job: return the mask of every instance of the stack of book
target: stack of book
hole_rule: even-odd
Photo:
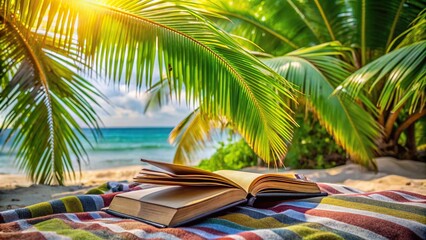
[[[155,166],[158,170],[145,168],[134,178],[135,182],[153,184],[151,188],[123,193],[116,195],[106,211],[114,215],[136,219],[160,227],[175,227],[212,214],[237,205],[244,204],[252,205],[254,201],[261,199],[278,199],[322,196],[327,194],[321,192],[316,183],[309,181],[301,175],[285,173],[272,173],[262,174],[230,170],[222,170],[211,172],[187,166],[171,164],[142,159],[142,162]]]

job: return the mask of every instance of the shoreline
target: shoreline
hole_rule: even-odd
[[[131,181],[133,177],[137,173],[142,169],[143,165],[133,165],[129,166],[119,167],[100,169],[96,170],[85,170],[81,172],[81,178],[79,172],[76,172],[76,179],[72,180],[65,180],[65,186],[93,186],[101,184],[105,182],[115,180],[123,180]],[[18,187],[28,187],[34,184],[23,174],[0,174],[0,190],[10,190],[14,189]]]
[[[407,160],[397,160],[393,158],[385,157],[376,159],[378,166],[377,174],[358,165],[351,163],[333,168],[327,169],[308,169],[284,170],[287,172],[296,172],[304,175],[315,182],[321,182],[343,184],[366,192],[388,190],[403,190],[426,195],[426,163]],[[25,175],[19,174],[0,174],[0,211],[27,206],[37,203],[67,196],[83,194],[88,190],[109,181],[127,181],[131,182],[133,178],[140,170],[144,166],[140,165],[134,165],[130,166],[120,167],[96,170],[88,170],[82,172],[82,177],[72,181],[67,180],[63,186],[33,185]],[[262,173],[270,172],[274,172],[277,170],[259,167],[244,168],[243,171]]]

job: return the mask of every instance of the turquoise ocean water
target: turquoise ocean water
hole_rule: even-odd
[[[140,159],[143,158],[167,162],[171,162],[176,148],[168,143],[168,137],[172,129],[171,127],[166,127],[162,128],[102,128],[103,137],[96,142],[87,128],[83,130],[89,138],[93,145],[93,149],[86,145],[86,150],[89,157],[89,163],[82,162],[82,170],[91,170],[132,165],[140,165]],[[10,144],[6,144],[0,152],[0,173],[18,173],[18,169],[14,165],[14,153],[8,154],[10,148]],[[212,147],[207,149],[200,157],[206,157],[215,151]],[[0,134],[0,146],[4,145],[5,134]],[[75,169],[79,169],[75,163]]]

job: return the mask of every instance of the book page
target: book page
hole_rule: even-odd
[[[265,193],[271,193],[288,192],[315,193],[320,192],[319,188],[315,183],[305,180],[305,178],[296,175],[292,173],[269,173],[265,174],[246,172],[230,170],[220,170],[214,172],[218,174],[225,177],[237,183],[248,193],[255,196],[260,192]]]
[[[143,159],[141,159],[142,162],[147,163],[156,167],[160,168],[176,175],[206,175],[215,176],[217,175],[213,173],[205,170],[195,168],[182,165],[173,164]]]
[[[148,184],[161,185],[180,186],[201,187],[224,187],[242,189],[239,187],[235,187],[235,186],[225,182],[215,181],[210,180],[206,181],[201,181],[194,179],[186,180],[182,180],[170,178],[166,179],[161,179],[142,177],[137,177],[133,179],[135,182]]]
[[[259,193],[275,193],[284,192],[307,193],[319,193],[320,190],[316,183],[307,180],[302,176],[297,174],[283,173],[268,173],[270,174],[265,174],[258,178],[253,181],[250,187],[249,191],[254,197]]]
[[[248,193],[250,192],[250,187],[251,185],[257,178],[262,176],[262,174],[257,173],[245,172],[233,170],[219,170],[214,172],[215,173],[224,177],[236,183],[244,190]]]
[[[151,173],[157,170],[142,170],[140,175],[135,177],[134,180],[137,182],[149,183],[160,184],[165,184],[170,185],[166,182],[172,181],[182,183],[178,185],[186,185],[185,182],[192,182],[187,185],[196,186],[201,186],[204,184],[200,181],[208,181],[212,182],[208,185],[214,185],[215,182],[223,186],[224,184],[235,187],[241,188],[239,184],[235,183],[232,179],[229,179],[223,176],[204,170],[186,166],[166,163],[153,161],[144,159],[141,159],[141,161],[149,164],[159,168],[168,172],[167,174],[157,173]],[[156,179],[151,178],[149,182],[147,176],[152,176],[157,175]],[[200,184],[195,183],[199,180]]]
[[[141,160],[161,169],[159,170],[142,170],[139,175],[134,178],[135,182],[156,184],[161,185],[173,185],[199,187],[216,186],[226,186],[239,188],[252,195],[255,196],[259,193],[277,193],[281,192],[310,193],[317,193],[321,191],[315,183],[308,181],[302,176],[292,173],[280,172],[263,174],[230,170],[222,170],[211,172],[191,167],[147,160]],[[167,172],[160,172],[163,170]]]

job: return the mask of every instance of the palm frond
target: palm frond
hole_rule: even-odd
[[[159,109],[163,106],[171,102],[172,98],[171,88],[170,85],[169,81],[165,80],[159,81],[151,86],[151,88],[146,91],[148,94],[148,98],[145,104],[144,113],[146,113],[153,110]]]
[[[288,106],[279,94],[287,98],[292,98],[288,85],[281,85],[282,79],[257,59],[241,48],[230,36],[225,34],[209,22],[202,19],[192,8],[188,11],[180,5],[167,3],[161,4],[149,4],[148,9],[138,1],[132,2],[126,1],[126,12],[119,2],[111,3],[112,8],[105,8],[99,4],[92,7],[106,16],[97,26],[102,37],[102,29],[107,28],[106,32],[118,37],[104,42],[100,45],[88,45],[83,48],[100,48],[95,51],[94,58],[97,65],[106,69],[105,73],[118,81],[123,72],[127,74],[135,68],[136,73],[146,73],[136,77],[136,83],[141,86],[144,81],[149,87],[152,83],[152,70],[156,60],[160,67],[160,76],[164,72],[172,88],[172,93],[178,96],[183,88],[188,99],[196,99],[200,104],[200,110],[214,116],[224,116],[232,122],[236,128],[259,155],[267,161],[274,160],[284,155],[286,148],[286,143],[290,139],[293,120],[287,112],[278,110]],[[90,28],[86,25],[87,29],[82,30],[79,36],[85,39],[83,32],[90,36],[95,29]],[[110,59],[114,59],[117,64],[111,64]]]
[[[376,126],[374,119],[360,106],[350,101],[350,99],[341,96],[331,95],[337,85],[351,73],[352,67],[337,57],[347,57],[347,53],[348,49],[341,46],[340,44],[334,42],[303,49],[292,52],[284,56],[265,60],[265,63],[291,82],[300,87],[301,95],[305,102],[307,107],[316,114],[321,123],[335,139],[337,143],[347,150],[347,151],[355,161],[367,166],[371,163],[375,146],[375,140],[379,133],[378,126]]]
[[[172,162],[179,164],[189,164],[194,162],[197,158],[197,153],[206,148],[206,143],[211,140],[211,135],[216,129],[222,127],[219,125],[226,125],[226,123],[220,124],[220,121],[202,113],[198,107],[194,110],[174,128],[170,134],[169,139],[169,143],[176,146],[176,151]],[[173,100],[170,83],[167,80],[156,82],[152,88],[148,89],[149,96],[146,102],[144,111],[146,112],[161,108],[163,106]]]
[[[74,64],[66,61],[49,50],[49,46],[41,47],[40,42],[41,36],[31,32],[16,22],[2,18],[0,33],[0,44],[2,52],[1,58],[2,68],[1,82],[4,87],[0,94],[0,112],[5,112],[5,119],[1,127],[12,129],[6,139],[10,139],[15,136],[11,150],[18,149],[17,160],[18,166],[30,175],[33,181],[39,183],[56,183],[63,184],[65,176],[72,177],[74,168],[72,164],[74,155],[76,161],[80,167],[81,159],[87,158],[80,138],[87,140],[75,119],[79,119],[91,127],[98,128],[98,118],[93,108],[96,104],[92,97],[102,97],[91,84],[68,69],[78,67]],[[23,37],[33,34],[33,38]]]
[[[324,39],[324,37],[314,21],[310,21],[311,13],[305,11],[305,4],[309,5],[310,1],[302,4],[300,2],[291,0],[285,1],[246,1],[242,2],[224,1],[215,1],[208,9],[228,18],[229,19],[219,18],[213,20],[228,32],[248,39],[260,46],[265,52],[275,55],[281,55],[288,52],[303,46],[310,45]]]
[[[364,93],[362,89],[368,89],[366,95],[376,91],[380,94],[377,100],[374,104],[382,111],[387,110],[395,111],[399,108],[404,106],[408,109],[409,113],[420,111],[425,108],[426,100],[426,39],[419,42],[406,46],[386,54],[360,69],[354,73],[344,81],[339,89],[352,96],[357,97]]]
[[[344,45],[359,49],[360,67],[384,53],[393,39],[404,31],[419,12],[426,8],[426,0],[416,1],[394,0],[386,1],[364,0],[360,1],[350,0],[329,1],[325,0],[305,1],[288,0],[284,1],[255,1],[237,2],[224,0],[215,2],[211,9],[224,16],[228,16],[229,20],[221,18],[214,20],[227,31],[244,37],[254,42],[268,53],[277,56],[282,55],[300,47],[305,47],[331,41],[339,41]]]
[[[36,33],[44,36],[37,39],[41,55],[47,58],[54,57],[56,61],[69,63],[49,77],[49,86],[64,87],[62,80],[76,79],[75,70],[82,66],[86,73],[111,80],[115,83],[123,82],[129,85],[133,81],[139,90],[144,86],[150,88],[155,82],[153,78],[156,63],[159,67],[160,77],[164,74],[173,87],[172,92],[178,96],[183,89],[187,98],[200,103],[200,110],[212,116],[225,116],[265,161],[274,161],[284,155],[292,132],[294,122],[288,111],[287,100],[292,101],[291,87],[278,75],[256,58],[239,46],[235,40],[200,15],[193,3],[181,1],[149,1],[145,0],[93,1],[85,0],[67,1],[51,0],[41,1],[19,0],[4,0],[0,4],[2,17],[10,22],[16,22],[27,30],[22,36],[22,42],[31,41]],[[91,101],[83,101],[80,105],[88,108],[64,107],[63,96],[57,93],[58,97],[50,97],[52,106],[49,111],[53,117],[59,116],[67,109],[84,112],[80,114],[89,123],[93,123],[94,114],[85,104]],[[68,151],[66,143],[53,145],[55,156],[61,156]],[[66,130],[70,134],[64,138],[76,142],[76,136],[71,135],[71,130]],[[47,49],[51,49],[56,53],[50,56],[42,55]],[[12,111],[9,124],[18,117]],[[73,95],[79,93],[75,88],[70,88]],[[70,125],[75,125],[68,117],[65,121]],[[44,171],[48,171],[48,167],[43,167],[38,174]],[[45,146],[39,145],[40,149],[50,149]],[[54,124],[61,121],[55,119]],[[72,73],[66,73],[66,68]],[[37,108],[34,112],[41,111]]]
[[[392,41],[388,47],[387,52],[389,52],[392,50],[398,49],[403,47],[417,42],[426,39],[426,9],[425,9],[415,18],[411,24],[410,28],[409,28]]]
[[[403,32],[408,27],[412,20],[416,18],[417,14],[423,10],[426,6],[426,1],[405,1],[399,0],[385,1],[362,0],[364,1],[355,1],[351,2],[353,7],[353,14],[358,21],[356,34],[357,38],[356,44],[360,47],[361,51],[362,62],[361,67],[385,53],[387,48],[394,38]]]
[[[193,162],[196,158],[196,154],[200,152],[206,147],[207,142],[209,142],[214,131],[220,127],[220,121],[217,119],[212,119],[207,116],[209,115],[203,114],[198,108],[192,112],[173,129],[169,137],[170,144],[176,144],[176,150],[173,161],[174,163],[183,164],[187,164]]]
[[[426,0],[420,0],[418,1],[400,1],[400,6],[396,11],[396,5],[393,7],[395,14],[393,18],[393,23],[391,26],[391,30],[389,31],[389,35],[386,46],[388,49],[397,36],[401,35],[412,23],[422,11],[424,15],[424,10],[426,7]]]

